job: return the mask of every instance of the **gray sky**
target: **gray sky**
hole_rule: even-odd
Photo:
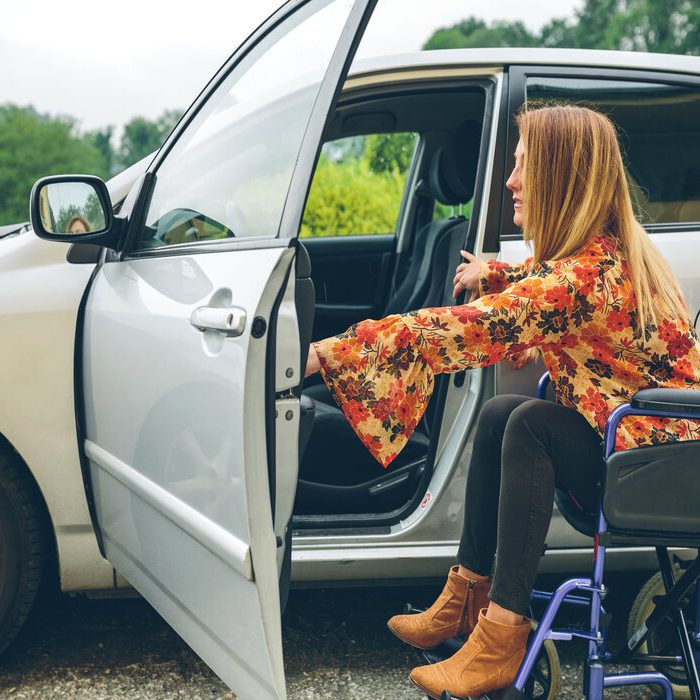
[[[283,3],[279,0],[197,0],[193,2],[157,0],[2,0],[0,8],[0,103],[30,104],[40,111],[77,117],[83,129],[122,124],[139,114],[153,119],[166,109],[187,107],[219,66],[260,22]],[[489,0],[476,3],[469,0],[380,0],[359,53],[365,55],[417,50],[434,30],[473,15],[489,21],[496,19],[520,20],[533,31],[554,17],[570,17],[583,0]]]

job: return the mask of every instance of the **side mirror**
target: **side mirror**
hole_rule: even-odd
[[[36,236],[49,240],[76,243],[91,243],[112,248],[118,241],[118,233],[107,188],[103,181],[98,177],[86,175],[62,175],[42,178],[35,183],[30,196],[30,219]]]

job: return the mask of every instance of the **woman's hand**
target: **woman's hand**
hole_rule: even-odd
[[[305,372],[305,378],[311,375],[320,370],[320,361],[317,354],[314,344],[312,343],[309,348],[306,367]]]
[[[486,264],[468,252],[462,250],[460,253],[466,262],[461,263],[456,269],[456,273],[453,282],[454,286],[453,295],[455,298],[463,291],[470,292],[469,302],[479,297],[479,279],[482,267]]]

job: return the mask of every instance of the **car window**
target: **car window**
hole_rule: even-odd
[[[348,0],[317,0],[300,9],[293,19],[274,29],[237,64],[185,130],[156,172],[156,182],[143,229],[139,233],[136,249],[155,248],[176,244],[221,240],[234,237],[273,236],[278,234],[283,208],[304,134],[327,67],[353,3]]]
[[[409,168],[419,135],[409,132],[363,135],[337,139],[324,144],[314,176],[301,227],[300,237],[322,237],[367,234],[391,234],[395,232]]]
[[[670,224],[700,222],[700,89],[660,82],[532,76],[527,79],[527,103],[537,102],[566,101],[596,107],[608,115],[617,126],[631,188],[631,193],[640,220],[646,224]]]

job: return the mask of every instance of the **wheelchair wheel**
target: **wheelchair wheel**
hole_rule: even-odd
[[[526,697],[532,700],[551,700],[556,697],[561,679],[561,670],[559,656],[553,640],[545,640],[542,648],[525,687]],[[537,623],[533,621],[532,626],[533,633],[537,627]]]
[[[645,584],[636,598],[631,610],[628,626],[628,638],[648,619],[655,607],[653,597],[665,595],[665,589],[660,572],[656,572]],[[680,655],[680,648],[676,635],[675,626],[668,620],[664,620],[639,650],[640,655],[646,653],[661,655]],[[673,687],[673,700],[689,700],[691,696],[683,667],[679,665],[649,665],[643,669],[658,671],[667,676]],[[685,614],[687,623],[690,627],[694,622],[694,585],[683,600],[683,610]],[[680,569],[677,565],[673,567],[675,579],[679,577]]]

